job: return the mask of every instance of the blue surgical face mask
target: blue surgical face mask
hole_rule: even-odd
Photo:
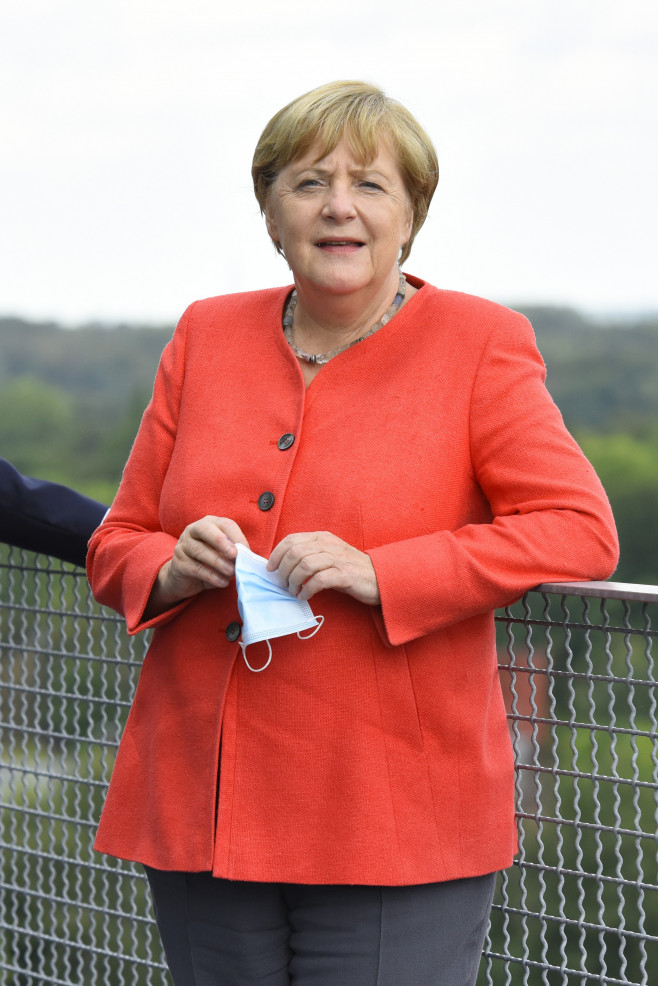
[[[266,570],[267,560],[241,544],[237,544],[238,553],[235,562],[235,573],[238,595],[238,606],[242,621],[242,640],[240,644],[247,667],[253,671],[263,671],[269,664],[272,657],[271,638],[295,633],[299,636],[302,630],[314,628],[313,632],[302,639],[312,636],[322,625],[324,617],[315,617],[308,602],[299,600],[289,592],[276,572],[270,572]],[[269,655],[267,663],[260,668],[252,668],[246,657],[246,646],[264,640],[268,643]]]

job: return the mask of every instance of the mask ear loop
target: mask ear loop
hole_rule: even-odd
[[[250,665],[246,656],[246,645],[242,642],[238,642],[242,652],[245,663],[249,670],[255,673],[259,673],[268,667],[272,659],[272,649],[269,639],[264,640],[268,646],[269,654],[267,662],[261,668],[255,668]],[[302,640],[310,639],[320,629],[323,624],[325,619],[323,615],[316,616],[318,622],[316,626],[312,628],[311,632],[303,636],[301,632],[297,632],[297,636]]]
[[[315,617],[319,621],[317,625],[311,629],[311,632],[306,634],[303,636],[301,631],[298,631],[296,635],[297,635],[299,639],[304,640],[310,639],[312,637],[316,634],[323,624],[325,619],[323,615],[320,615]]]
[[[270,664],[272,657],[272,650],[270,642],[267,638],[265,641],[267,643],[269,651],[269,656],[267,661],[261,668],[254,668],[249,663],[246,656],[246,647],[249,646],[244,644],[243,642],[239,642],[239,646],[241,647],[245,663],[248,669],[254,673],[258,673],[266,669]]]

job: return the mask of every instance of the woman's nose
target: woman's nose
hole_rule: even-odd
[[[337,182],[331,184],[327,191],[327,195],[322,212],[323,217],[333,219],[340,222],[353,218],[356,214],[356,210],[352,186]]]

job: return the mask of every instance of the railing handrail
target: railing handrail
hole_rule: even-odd
[[[654,603],[658,601],[658,586],[644,584],[607,581],[574,581],[572,582],[549,582],[538,585],[532,591],[585,597],[590,596],[598,598],[628,600]]]

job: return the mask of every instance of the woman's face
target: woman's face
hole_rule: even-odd
[[[318,160],[318,147],[314,145],[306,153],[283,168],[269,193],[266,210],[267,229],[272,239],[280,243],[299,290],[318,291],[339,295],[362,291],[365,302],[370,291],[375,292],[383,287],[395,269],[401,248],[411,235],[412,209],[395,156],[385,141],[381,141],[376,157],[366,166],[355,158],[346,141],[342,140],[326,157]]]

